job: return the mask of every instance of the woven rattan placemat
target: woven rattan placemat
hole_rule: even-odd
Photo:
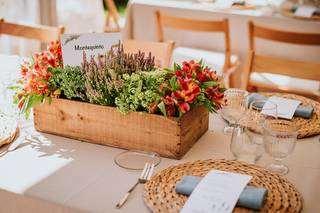
[[[7,117],[0,115],[0,147],[7,144],[11,143],[14,140],[18,133],[19,132],[17,126],[16,122],[11,119],[10,119]]]
[[[285,98],[293,99],[301,101],[301,105],[304,106],[310,106],[314,108],[313,116],[309,119],[301,118],[299,117],[295,117],[291,120],[294,122],[298,129],[298,138],[303,138],[320,134],[320,103],[318,102],[305,97],[293,94],[277,93],[259,93],[268,97],[273,96],[277,96]]]
[[[259,166],[249,164],[245,164],[238,161],[220,159],[222,160],[209,160],[202,160],[173,166],[166,169],[153,176],[152,179],[145,184],[143,195],[145,204],[147,205],[152,212],[173,213],[179,212],[182,208],[188,197],[176,193],[175,188],[176,184],[182,177],[187,175],[204,176],[212,169],[241,173],[253,176],[252,180],[250,181],[249,185],[266,188],[268,192],[264,206],[261,212],[277,212],[281,213],[288,212],[292,213],[301,211],[303,202],[300,194],[291,183],[286,180],[283,176],[273,173]],[[236,207],[233,212],[243,213],[246,212],[255,212],[245,208]]]

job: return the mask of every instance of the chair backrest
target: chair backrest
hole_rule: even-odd
[[[298,78],[320,81],[320,63],[299,61],[273,57],[268,56],[258,55],[255,52],[255,38],[259,38],[269,40],[294,44],[307,45],[320,45],[320,33],[305,33],[284,31],[272,29],[265,27],[259,26],[250,21],[248,25],[249,35],[249,49],[247,66],[243,73],[241,85],[242,89],[249,89],[253,87],[259,88],[263,89],[264,85],[256,85],[250,82],[250,76],[251,72],[279,74]],[[291,91],[284,88],[277,88],[273,90],[292,92],[299,93],[299,91]]]
[[[108,10],[107,17],[106,15],[105,27],[104,31],[107,32],[119,32],[121,31],[119,22],[120,16],[117,9],[115,4],[113,0],[104,0]],[[113,23],[112,25],[112,21],[113,19]]]
[[[211,21],[203,20],[197,20],[175,17],[162,14],[157,10],[155,14],[156,16],[157,38],[159,42],[164,42],[164,27],[177,29],[182,30],[196,31],[209,32],[220,32],[224,33],[225,41],[225,58],[224,71],[231,66],[230,60],[231,52],[230,47],[230,43],[229,26],[228,19],[219,20],[209,20]]]
[[[139,51],[146,53],[144,54],[149,54],[149,51],[155,57],[155,61],[157,66],[160,67],[169,67],[173,49],[174,47],[174,42],[170,41],[162,43],[158,42],[143,41],[133,40],[125,40],[123,41],[124,51],[127,52],[132,53],[136,53]]]
[[[51,41],[57,40],[64,31],[64,27],[63,26],[57,27],[46,26],[40,25],[26,25],[7,22],[3,19],[0,19],[0,35],[3,34],[15,36],[20,37],[24,37],[24,38],[37,40],[43,43],[48,43]]]

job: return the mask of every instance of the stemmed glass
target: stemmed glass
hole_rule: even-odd
[[[242,118],[246,111],[247,100],[246,99],[248,92],[240,89],[230,88],[225,91],[224,96],[224,101],[221,107],[221,108],[220,112],[223,118],[228,121],[229,125],[224,128],[224,133],[227,134],[231,134],[233,130],[233,126],[237,126],[236,125],[241,118]]]
[[[261,135],[251,129],[252,128],[238,126],[240,127],[234,127],[233,130],[232,134],[231,139],[230,149],[236,160],[242,161],[248,163],[253,164],[258,160],[260,159],[264,152],[263,140],[262,139]]]
[[[277,105],[269,101],[266,105],[267,100],[255,100],[250,103],[249,108],[249,109],[246,114],[245,119],[242,120],[242,122],[245,126],[249,127],[258,133],[262,135],[263,131],[263,125],[266,120],[272,120],[277,119]]]
[[[293,122],[285,120],[265,120],[263,127],[263,138],[266,152],[274,159],[274,162],[268,165],[267,168],[271,171],[277,172],[281,174],[288,174],[289,168],[282,163],[282,160],[287,157],[291,153],[292,153],[295,147],[297,138],[297,129]]]
[[[246,113],[244,117],[240,122],[240,126],[234,128],[232,134],[231,140],[230,149],[236,159],[242,161],[253,164],[260,159],[264,152],[264,145],[263,141],[262,130],[263,124],[265,120],[277,119],[277,108],[276,104],[270,103],[264,107],[266,101],[262,100],[251,101],[249,108]],[[264,112],[265,113],[261,113],[262,107]]]

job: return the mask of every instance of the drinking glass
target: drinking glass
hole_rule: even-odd
[[[248,163],[253,164],[258,160],[260,159],[264,152],[263,138],[262,138],[261,134],[260,134],[256,132],[252,129],[251,128],[238,126],[233,128],[231,139],[230,149],[236,160],[243,161]]]
[[[220,112],[223,118],[228,121],[229,125],[224,128],[224,133],[227,134],[231,134],[233,131],[233,126],[235,126],[245,113],[246,111],[246,104],[247,102],[246,98],[248,94],[248,92],[243,90],[232,88],[225,90],[224,97],[224,101],[221,107],[221,108]]]
[[[267,168],[272,171],[277,172],[281,174],[288,174],[289,168],[282,163],[282,160],[287,157],[291,153],[292,153],[295,147],[297,138],[297,129],[293,122],[285,120],[265,120],[263,127],[263,137],[265,150],[274,160],[274,162],[268,165]]]
[[[272,120],[277,119],[277,106],[275,103],[269,102],[266,104],[267,100],[255,100],[250,103],[249,108],[246,113],[246,114],[245,118],[241,120],[241,122],[244,126],[249,127],[262,136],[263,130],[263,125],[266,120]]]

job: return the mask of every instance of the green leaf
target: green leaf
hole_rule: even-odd
[[[175,76],[173,77],[169,80],[170,86],[171,84],[172,91],[176,91],[178,88],[177,82],[177,78]]]
[[[31,95],[27,97],[26,101],[22,110],[22,112],[24,112],[26,116],[26,119],[28,119],[32,108],[35,107],[35,106],[40,104],[44,96],[43,95],[31,94]]]
[[[207,88],[216,86],[222,84],[222,82],[208,81],[209,82],[204,82],[202,85],[202,87],[206,89]]]
[[[19,100],[17,96],[14,96],[13,99],[13,104],[18,104],[19,102]]]
[[[218,91],[220,92],[224,92],[228,89],[224,88],[218,88]]]
[[[167,114],[164,103],[163,102],[163,101],[159,103],[158,106],[158,107],[160,110],[164,115],[165,116],[167,117]]]
[[[181,70],[181,66],[179,64],[175,63],[174,64],[174,71],[179,70]]]
[[[163,70],[167,72],[173,72],[173,70],[169,68],[164,68]]]
[[[19,85],[14,85],[16,86],[11,86],[7,87],[7,89],[14,90],[14,91],[21,90],[23,87]]]
[[[195,79],[196,79],[196,75],[195,72],[192,72],[192,78]]]
[[[48,100],[48,104],[51,105],[52,101],[52,97],[50,96],[46,99]]]
[[[214,112],[214,109],[211,103],[207,98],[204,102],[204,105],[209,112]]]
[[[198,63],[199,63],[201,67],[202,69],[204,65],[204,61],[202,57]]]

